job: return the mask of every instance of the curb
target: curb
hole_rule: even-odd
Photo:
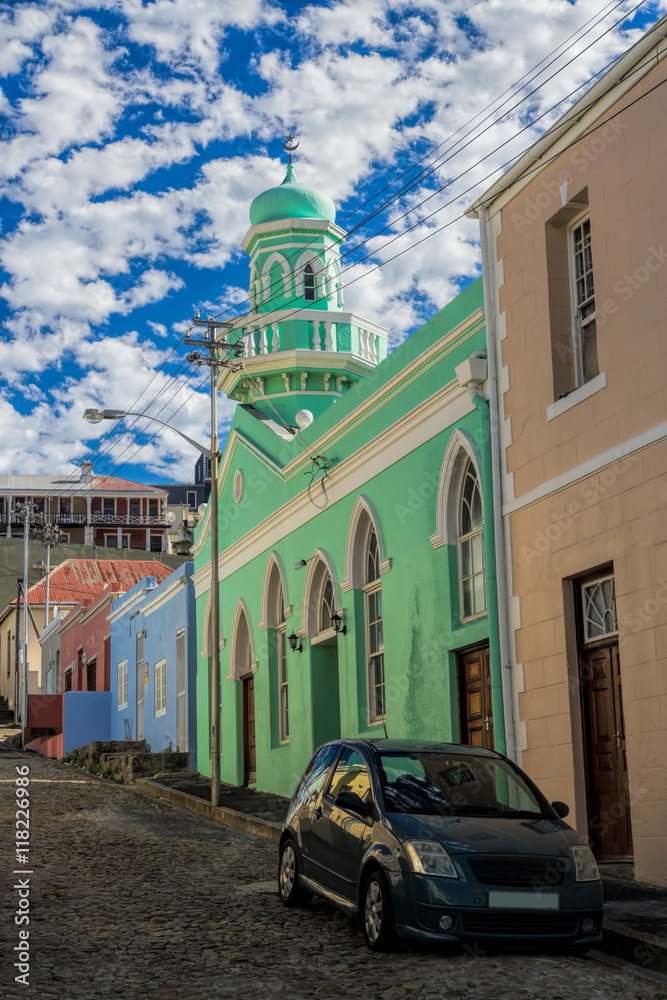
[[[643,934],[613,920],[603,920],[603,941],[600,947],[604,953],[631,963],[641,968],[663,975],[667,975],[667,942],[663,939]]]
[[[163,785],[156,781],[144,778],[136,778],[133,783],[134,788],[152,797],[163,799],[197,814],[239,830],[256,835],[275,843],[279,842],[282,825],[272,820],[267,820],[223,806],[213,807],[210,802],[188,793]]]

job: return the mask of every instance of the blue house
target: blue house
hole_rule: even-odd
[[[116,740],[145,738],[153,752],[169,749],[190,752],[190,766],[195,767],[196,728],[195,719],[195,689],[196,633],[194,627],[194,590],[192,581],[193,563],[188,561],[160,583],[153,577],[146,577],[112,604],[108,618],[111,630],[111,739]]]

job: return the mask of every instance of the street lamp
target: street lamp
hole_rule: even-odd
[[[220,802],[220,652],[220,588],[218,559],[219,547],[218,471],[217,407],[215,385],[211,387],[211,445],[207,448],[166,422],[149,414],[130,411],[88,408],[84,413],[84,419],[92,423],[98,423],[105,419],[118,420],[128,416],[142,417],[157,422],[175,432],[208,458],[211,464],[211,573],[212,599],[211,634],[212,649],[210,685],[211,716],[211,805],[218,806]]]

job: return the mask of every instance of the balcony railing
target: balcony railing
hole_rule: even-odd
[[[93,513],[89,522],[86,513],[64,513],[54,512],[44,515],[44,512],[35,512],[39,517],[39,523],[43,522],[74,526],[84,526],[88,524],[123,526],[131,525],[140,526],[167,526],[166,515],[142,515],[106,514],[99,512]],[[23,518],[14,511],[10,514],[0,511],[0,525],[22,526]]]
[[[166,514],[157,516],[153,515],[143,515],[107,514],[96,512],[91,515],[90,524],[99,525],[99,524],[125,526],[129,525],[144,526],[166,526]]]

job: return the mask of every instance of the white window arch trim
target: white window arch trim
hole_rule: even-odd
[[[276,566],[282,588],[284,607],[284,621],[293,614],[293,606],[287,604],[287,588],[285,571],[281,556],[273,549],[268,556],[264,575],[262,591],[262,619],[258,622],[258,626],[262,631],[274,626],[272,609],[274,597],[271,586],[272,574]]]
[[[457,571],[459,594],[459,612],[461,621],[468,622],[487,615],[488,611],[486,588],[486,568],[484,548],[484,509],[481,482],[478,469],[472,459],[466,459],[463,465],[457,491],[451,498],[456,500],[457,542]],[[466,487],[470,468],[473,474],[474,488],[479,496],[481,515],[481,524],[477,527],[473,527],[465,533],[461,524]],[[480,547],[481,569],[474,566],[474,541],[479,538]],[[481,576],[482,590],[482,605],[477,607],[475,580]],[[468,600],[475,606],[466,613],[466,585],[472,586]],[[469,554],[469,571],[467,575],[464,574],[464,546]]]
[[[357,497],[351,517],[346,546],[346,578],[341,584],[341,592],[347,592],[353,589],[359,589],[363,584],[365,549],[367,530],[361,528],[362,523],[368,519],[375,530],[377,539],[380,564],[380,574],[383,575],[391,569],[391,559],[387,558],[385,553],[382,533],[380,529],[378,515],[372,503],[367,496],[362,494]]]
[[[233,682],[238,680],[248,672],[243,665],[237,662],[238,643],[239,629],[242,617],[245,616],[246,625],[250,650],[250,673],[256,673],[260,664],[255,658],[254,640],[251,622],[252,620],[245,600],[241,597],[237,602],[232,625],[232,639],[230,645],[230,669],[226,680]]]
[[[450,438],[443,460],[439,479],[436,509],[436,531],[429,539],[434,549],[447,545],[458,545],[458,510],[464,474],[470,459],[473,465],[481,491],[480,458],[475,445],[468,433],[456,427]]]
[[[301,626],[297,633],[302,637],[308,637],[321,639],[330,638],[336,635],[334,628],[319,632],[317,628],[317,618],[319,614],[319,604],[312,606],[310,599],[313,594],[313,588],[318,585],[321,572],[320,567],[323,563],[330,576],[333,590],[333,603],[336,611],[341,615],[340,600],[340,590],[336,573],[331,558],[325,550],[317,548],[308,563],[308,568],[303,590]]]
[[[288,261],[284,256],[276,251],[274,251],[267,258],[263,264],[261,275],[261,293],[262,301],[270,300],[280,294],[280,290],[276,288],[271,288],[271,270],[277,262],[280,266],[282,271],[282,293],[285,297],[289,297],[291,293],[291,275]]]

